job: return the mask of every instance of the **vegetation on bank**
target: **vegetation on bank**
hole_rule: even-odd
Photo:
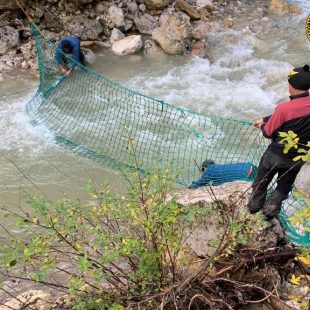
[[[16,217],[16,223],[22,233],[15,236],[6,231],[9,236],[1,239],[0,261],[3,275],[35,282],[65,291],[67,295],[63,306],[72,309],[201,309],[232,309],[246,304],[262,302],[269,297],[276,304],[284,305],[277,296],[277,290],[274,286],[278,275],[277,268],[295,256],[295,250],[285,248],[279,261],[277,251],[249,248],[249,242],[258,238],[255,230],[258,226],[259,217],[249,215],[239,206],[243,193],[230,198],[228,203],[215,199],[211,205],[197,205],[182,206],[171,196],[173,180],[167,170],[149,175],[134,173],[123,174],[128,183],[128,194],[117,195],[107,186],[102,187],[90,186],[89,191],[93,201],[87,204],[77,201],[64,200],[54,203],[47,201],[43,198],[33,198],[29,201],[32,207],[32,213],[14,212],[2,206],[2,215]],[[185,241],[198,225],[203,225],[205,219],[214,214],[224,229],[221,240],[212,240],[215,250],[209,257],[194,258],[186,253]],[[271,257],[268,262],[266,255]]]
[[[302,285],[309,291],[309,273],[310,253],[308,249],[290,247],[277,241],[276,248],[269,249],[264,241],[263,223],[259,216],[250,216],[242,206],[245,193],[236,193],[225,201],[219,201],[210,187],[205,188],[213,198],[213,202],[209,204],[180,205],[172,193],[173,180],[169,171],[165,170],[146,175],[139,172],[122,172],[128,186],[127,194],[116,195],[109,186],[89,185],[91,202],[85,203],[66,199],[53,203],[41,197],[35,197],[28,200],[32,208],[31,214],[22,210],[15,212],[4,206],[0,207],[2,215],[15,218],[20,233],[14,235],[4,228],[6,235],[1,237],[0,260],[2,276],[31,281],[63,291],[67,297],[63,299],[62,309],[235,309],[241,306],[268,300],[273,309],[292,309],[279,299],[280,289],[279,276],[284,277],[297,287]],[[214,217],[224,230],[220,239],[210,240],[215,250],[203,257],[195,257],[187,251],[186,241],[198,226],[205,226],[209,217]],[[310,152],[298,143],[298,137],[292,132],[281,134],[286,152],[292,147],[298,149],[302,160],[308,160]],[[305,210],[295,213],[290,222],[297,227],[303,226],[306,231],[310,232],[310,205]],[[310,302],[302,291],[291,295],[287,298],[306,310]],[[288,262],[292,264],[294,258],[295,269],[287,268]],[[265,231],[269,231],[273,226],[268,226]]]

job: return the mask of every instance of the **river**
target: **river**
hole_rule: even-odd
[[[305,20],[310,11],[310,1],[304,0],[290,2],[300,6],[304,10],[302,15],[292,15],[281,17],[271,15],[262,21],[260,10],[247,15],[240,13],[240,30],[229,30],[208,39],[212,48],[209,52],[209,59],[192,58],[188,56],[175,56],[163,55],[154,57],[150,56],[136,55],[118,57],[105,50],[99,51],[97,60],[93,68],[108,77],[153,97],[159,98],[173,104],[201,112],[250,120],[270,114],[278,102],[288,97],[286,77],[293,66],[299,66],[309,62],[310,43],[305,35]],[[52,201],[65,197],[87,199],[86,183],[106,181],[113,187],[121,190],[120,174],[116,171],[63,149],[47,140],[31,126],[25,112],[25,106],[35,92],[38,80],[27,72],[16,71],[9,74],[0,74],[0,128],[1,132],[0,149],[0,203],[14,207],[26,204],[26,195],[43,195]]]

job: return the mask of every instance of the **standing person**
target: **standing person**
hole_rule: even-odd
[[[60,66],[60,70],[62,74],[68,76],[77,65],[78,63],[85,64],[85,58],[83,53],[80,47],[80,40],[77,38],[68,36],[64,38],[58,42],[55,57],[56,61]],[[72,58],[72,62],[70,65],[69,61],[70,62],[68,58],[66,58],[64,54],[66,54]]]
[[[248,204],[248,208],[251,213],[256,213],[262,209],[267,220],[277,216],[281,208],[282,202],[287,199],[296,178],[304,162],[300,160],[293,162],[293,158],[299,155],[294,147],[286,154],[284,154],[284,145],[278,142],[282,139],[279,135],[279,132],[285,132],[292,131],[298,135],[300,144],[306,145],[310,138],[310,99],[309,95],[310,79],[309,65],[297,68],[291,71],[288,77],[288,87],[290,96],[290,100],[277,106],[273,114],[269,116],[256,120],[253,125],[261,129],[264,137],[273,140],[261,158],[256,177],[252,185],[253,191]],[[277,173],[277,186],[266,202],[267,192],[268,186]]]

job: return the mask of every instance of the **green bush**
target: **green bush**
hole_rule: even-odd
[[[53,283],[53,275],[57,272],[65,274],[67,279],[63,286],[70,294],[72,303],[71,307],[75,309],[121,309],[132,302],[141,300],[151,294],[155,294],[174,284],[181,276],[178,267],[184,263],[179,254],[182,247],[182,240],[187,239],[184,233],[198,218],[211,212],[212,208],[188,207],[180,207],[174,198],[169,196],[173,180],[169,175],[169,171],[148,175],[142,175],[138,172],[126,177],[129,185],[127,194],[115,195],[108,185],[101,189],[90,186],[89,190],[92,200],[86,204],[79,201],[63,200],[53,204],[42,198],[35,198],[31,200],[32,213],[15,213],[3,206],[2,215],[15,217],[17,225],[22,231],[22,235],[12,236],[1,244],[0,257],[1,268],[7,268],[14,276],[46,284]],[[63,262],[67,264],[66,268],[63,267]]]

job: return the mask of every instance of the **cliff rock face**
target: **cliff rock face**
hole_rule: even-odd
[[[152,34],[152,38],[161,46],[166,53],[171,54],[181,54],[189,47],[192,34],[192,28],[190,22],[190,18],[186,14],[182,13],[175,13],[165,21],[162,26],[155,29]]]

